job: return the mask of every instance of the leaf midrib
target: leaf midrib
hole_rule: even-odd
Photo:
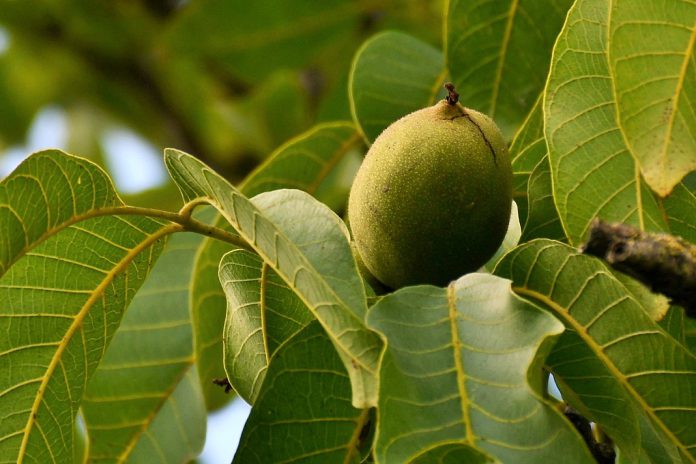
[[[641,407],[660,428],[663,432],[692,463],[696,463],[696,459],[691,454],[683,442],[674,435],[672,431],[664,424],[660,418],[656,416],[654,410],[627,380],[625,376],[608,357],[597,343],[589,336],[584,327],[571,317],[567,309],[558,304],[547,295],[525,287],[514,286],[512,289],[515,293],[535,299],[552,309],[557,316],[574,329],[600,360]]]
[[[475,438],[473,433],[470,414],[471,403],[466,388],[466,375],[464,371],[464,367],[462,353],[462,345],[459,336],[459,328],[457,322],[458,321],[456,303],[456,296],[454,284],[450,284],[447,289],[448,317],[450,324],[454,362],[457,380],[462,418],[465,428],[465,434],[466,440],[472,447],[475,446]]]
[[[40,383],[34,402],[29,413],[28,420],[23,433],[23,438],[20,446],[17,463],[21,464],[25,457],[29,439],[39,408],[43,401],[45,390],[55,370],[61,362],[63,353],[76,333],[82,328],[82,324],[85,318],[89,313],[92,306],[102,295],[109,284],[129,266],[135,257],[162,237],[184,229],[181,225],[173,223],[163,227],[132,248],[103,279],[80,309],[57,348]]]
[[[168,389],[161,395],[161,400],[142,423],[141,427],[136,432],[127,444],[122,452],[118,455],[117,460],[118,463],[125,463],[128,459],[138,443],[140,439],[155,419],[162,408],[171,397],[176,389],[186,376],[195,363],[195,356],[191,355],[187,368],[183,368],[179,376],[173,381]]]
[[[501,49],[500,58],[496,70],[496,72],[493,84],[493,92],[491,96],[491,105],[489,111],[490,118],[494,118],[500,89],[502,82],[503,71],[510,41],[513,24],[516,16],[517,9],[519,4],[519,0],[511,0],[507,15],[508,16],[501,45]]]

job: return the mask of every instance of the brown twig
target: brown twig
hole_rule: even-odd
[[[682,306],[690,317],[696,317],[696,246],[679,237],[660,233],[646,233],[632,226],[620,223],[608,223],[596,218],[591,224],[588,240],[581,248],[582,252],[603,259],[613,267],[634,277],[655,291],[669,297],[674,304]]]
[[[586,443],[592,454],[598,464],[611,464],[615,463],[616,455],[612,441],[597,441],[593,432],[590,422],[578,412],[569,406],[565,406],[564,414],[578,431]]]

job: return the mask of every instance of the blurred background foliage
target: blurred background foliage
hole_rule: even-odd
[[[147,147],[157,164],[163,147],[176,147],[197,156],[236,183],[283,142],[321,121],[350,120],[347,80],[352,57],[364,39],[383,29],[401,29],[435,46],[441,47],[442,1],[405,0],[293,0],[271,1],[221,0],[40,0],[29,2],[4,0],[0,13],[0,164],[4,164],[3,177],[30,150],[38,149],[27,140],[37,119],[43,117],[62,128],[62,149],[91,159],[106,168],[118,183],[123,176],[156,175],[157,169],[148,168]],[[137,187],[124,195],[129,203],[175,209],[178,196],[164,175],[144,186],[160,183],[157,188],[144,191]]]

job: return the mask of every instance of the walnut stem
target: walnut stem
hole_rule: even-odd
[[[450,82],[444,84],[444,88],[448,91],[448,95],[445,98],[446,102],[450,105],[452,106],[456,105],[459,99],[459,95],[456,91],[454,85]]]

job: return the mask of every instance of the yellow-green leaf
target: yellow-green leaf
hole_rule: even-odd
[[[566,23],[555,45],[544,100],[545,133],[549,154],[555,200],[561,222],[571,244],[582,242],[592,220],[598,216],[605,220],[629,223],[645,230],[668,230],[650,189],[643,182],[638,168],[627,148],[616,120],[615,99],[607,56],[608,48],[608,27],[610,3],[603,0],[578,0],[570,10]]]
[[[95,461],[112,460],[116,462],[141,462],[136,457],[146,449],[161,447],[168,460],[162,459],[157,453],[145,452],[152,457],[146,462],[182,462],[195,458],[202,448],[205,428],[205,410],[198,382],[190,383],[195,376],[192,333],[189,309],[189,296],[193,258],[202,237],[184,232],[171,238],[150,275],[133,300],[89,385],[82,404],[82,410],[89,437],[89,459]],[[157,425],[162,417],[168,417],[166,426]]]
[[[640,414],[645,414],[656,430],[688,462],[696,462],[696,430],[689,425],[696,422],[696,396],[693,387],[696,383],[696,357],[661,328],[640,305],[626,288],[600,260],[583,255],[571,247],[549,240],[535,240],[519,247],[504,257],[495,270],[497,274],[512,279],[515,292],[536,303],[543,305],[577,335],[576,344],[582,342],[586,347],[574,349],[560,341],[555,350],[565,349],[564,363],[573,365],[574,371],[562,380],[580,396],[585,395],[586,405],[596,414],[602,426],[601,416],[611,415],[619,420],[625,417],[626,399],[630,400],[630,407]],[[601,381],[602,375],[609,375],[609,380],[617,383],[625,390],[625,395],[597,396],[598,387],[588,388],[588,384],[594,380]],[[593,365],[599,365],[603,372],[599,372]]]
[[[220,262],[219,277],[227,299],[227,315],[223,332],[225,370],[230,383],[238,394],[250,404],[254,403],[260,389],[271,359],[282,343],[298,332],[313,320],[313,316],[299,298],[275,272],[272,268],[257,255],[246,250],[238,249],[225,254]]]
[[[338,122],[323,123],[290,140],[271,154],[269,158],[251,173],[240,186],[240,190],[249,197],[270,190],[284,188],[299,188],[326,202],[328,193],[333,191],[330,186],[332,174],[352,157],[358,157],[362,147],[361,138],[352,122]],[[225,323],[226,305],[225,295],[218,282],[218,268],[221,257],[231,249],[230,245],[213,239],[206,239],[198,249],[192,286],[192,318],[194,329],[194,340],[198,371],[208,409],[215,409],[225,403],[229,398],[222,389],[212,383],[213,379],[225,377],[223,358],[223,327]],[[224,218],[218,218],[217,226],[226,227],[227,222]]]
[[[636,0],[612,0],[608,41],[609,45],[610,69],[616,97],[619,125],[631,152],[639,164],[646,182],[661,196],[669,194],[685,175],[696,169],[696,4],[689,1],[674,1],[665,3]]]
[[[241,464],[261,464],[287,462],[359,464],[363,461],[363,453],[369,449],[369,443],[362,443],[368,434],[362,434],[370,425],[370,411],[357,409],[351,405],[351,383],[341,360],[320,325],[314,321],[280,346],[271,362],[258,398],[247,421],[233,462]]]
[[[536,0],[450,0],[446,2],[445,33],[445,54],[450,74],[459,93],[462,104],[487,114],[494,119],[507,139],[511,139],[517,128],[522,122],[543,88],[553,45],[567,11],[571,4],[571,0],[540,1]]]
[[[379,419],[375,447],[375,461],[379,463],[408,462],[419,454],[444,442],[455,441],[496,459],[500,462],[529,463],[551,462],[560,455],[572,463],[591,463],[592,459],[580,436],[556,409],[542,399],[542,390],[545,383],[541,365],[555,339],[563,330],[563,325],[549,314],[526,302],[512,293],[509,281],[487,274],[468,274],[444,289],[430,286],[407,287],[383,298],[369,310],[368,325],[383,334],[387,343],[380,374]]]
[[[351,109],[355,123],[360,129],[368,143],[372,143],[379,134],[393,122],[405,115],[434,103],[438,95],[443,91],[442,87],[446,74],[443,55],[441,51],[426,43],[405,33],[393,31],[386,31],[378,34],[365,42],[357,52],[354,58],[350,75],[349,88]]]
[[[57,151],[46,151],[31,156],[0,184],[2,203],[12,214],[1,218],[0,248],[8,252],[3,257],[3,264],[9,266],[0,279],[0,331],[8,335],[0,340],[0,409],[5,417],[0,423],[0,460],[11,462],[69,462],[73,457],[75,442],[75,418],[89,379],[95,370],[122,317],[123,313],[161,251],[166,235],[181,228],[178,224],[148,218],[104,215],[120,204],[106,175],[92,163]]]

